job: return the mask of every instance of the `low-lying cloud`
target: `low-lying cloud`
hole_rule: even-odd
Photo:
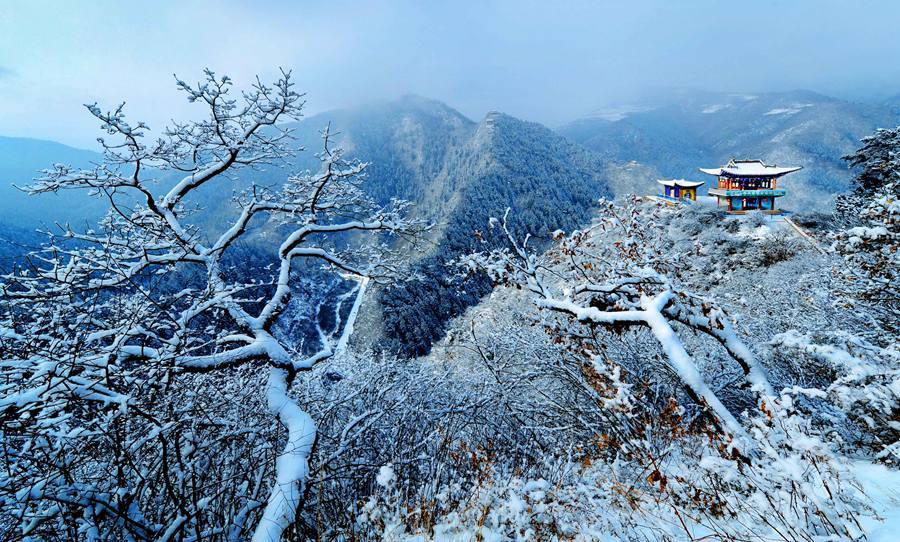
[[[631,2],[421,2],[410,0],[352,2],[348,0],[247,2],[49,3],[37,1],[5,2],[0,14],[0,79],[15,71],[15,84],[0,85],[0,134],[51,138],[74,144],[91,145],[97,129],[80,104],[97,101],[108,107],[127,99],[129,112],[157,129],[190,110],[174,88],[172,73],[194,81],[205,66],[233,76],[236,82],[249,82],[255,73],[271,77],[280,65],[294,70],[300,90],[308,92],[310,113],[413,93],[443,100],[475,119],[494,109],[554,126],[610,104],[625,105],[642,92],[658,87],[687,87],[734,92],[756,92],[805,88],[840,97],[874,99],[900,93],[900,64],[884,60],[900,58],[900,40],[896,40],[896,21],[900,20],[900,2],[874,0],[852,8],[840,0],[757,1],[745,2],[638,0]]]

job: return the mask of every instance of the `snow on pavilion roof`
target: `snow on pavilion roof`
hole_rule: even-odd
[[[760,160],[730,160],[726,166],[711,169],[705,168],[699,168],[699,171],[710,175],[721,176],[744,177],[770,177],[783,175],[800,170],[803,167],[780,167],[773,165],[768,165]]]
[[[665,186],[674,187],[676,186],[686,188],[696,188],[706,183],[702,182],[694,181],[689,181],[682,179],[673,179],[671,180],[657,180],[658,183]]]

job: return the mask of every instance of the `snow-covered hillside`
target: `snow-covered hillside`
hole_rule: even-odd
[[[724,311],[737,336],[761,364],[777,395],[758,403],[728,349],[676,323],[677,335],[708,385],[725,407],[752,425],[760,409],[791,434],[778,437],[769,457],[758,467],[771,470],[738,491],[738,500],[706,505],[725,507],[725,515],[679,500],[685,485],[699,492],[705,476],[725,475],[710,469],[713,460],[669,428],[647,423],[647,435],[660,430],[665,443],[651,447],[659,459],[634,471],[635,453],[627,446],[610,456],[622,419],[592,418],[589,405],[595,402],[612,411],[624,408],[635,416],[632,401],[647,401],[666,414],[668,397],[677,398],[679,420],[703,419],[657,341],[640,328],[591,326],[591,308],[573,317],[587,324],[565,334],[567,316],[555,316],[552,303],[529,282],[498,287],[489,297],[453,321],[448,334],[421,363],[486,398],[500,414],[519,420],[534,447],[547,450],[525,473],[497,469],[496,457],[479,458],[485,470],[469,488],[450,486],[443,493],[401,485],[403,477],[382,480],[362,514],[367,526],[394,540],[512,539],[516,537],[621,540],[683,540],[726,536],[754,540],[804,540],[819,528],[790,519],[791,504],[779,511],[774,500],[762,507],[757,499],[770,498],[774,487],[797,483],[805,492],[840,491],[817,503],[849,522],[839,540],[866,534],[874,540],[887,540],[900,525],[900,490],[896,456],[887,453],[887,467],[872,463],[888,441],[857,412],[842,411],[837,389],[865,385],[851,377],[854,365],[872,353],[889,383],[888,412],[897,412],[900,356],[890,336],[873,336],[866,313],[834,298],[840,287],[832,272],[841,259],[822,252],[781,220],[763,216],[724,218],[702,207],[652,212],[645,203],[637,213],[649,215],[641,241],[665,247],[674,288],[695,294]],[[546,287],[569,297],[570,261],[594,262],[564,242],[540,259],[552,264]],[[600,221],[583,234],[574,233],[579,246],[593,254],[615,253],[637,230],[605,229]],[[417,526],[416,512],[406,508],[409,491],[423,491],[421,498],[438,498],[438,514],[426,531]],[[806,462],[831,473],[817,483],[801,474]],[[762,424],[752,432],[754,440],[772,438]],[[600,442],[559,448],[562,441],[588,442],[591,434]],[[874,382],[869,390],[875,402],[880,390]],[[757,516],[770,505],[769,517]],[[885,351],[863,336],[888,347]],[[557,447],[542,448],[545,441]]]
[[[840,158],[856,149],[858,140],[879,127],[889,127],[900,123],[900,111],[889,103],[873,105],[849,102],[807,91],[776,93],[725,93],[690,91],[675,91],[666,95],[639,101],[620,116],[612,118],[602,115],[577,120],[560,128],[560,133],[609,159],[620,162],[634,161],[654,167],[659,177],[702,180],[697,167],[718,167],[731,159],[761,159],[770,164],[804,166],[803,170],[786,179],[785,207],[791,209],[809,208],[827,211],[833,204],[835,196],[848,188],[852,174]]]
[[[476,125],[440,103],[414,98],[338,116],[343,124],[322,129],[310,171],[286,175],[301,166],[289,128],[310,137],[311,125],[299,124],[305,102],[285,70],[267,85],[259,79],[238,92],[230,79],[206,70],[201,83],[176,82],[198,113],[149,144],[145,126],[118,109],[88,108],[107,134],[99,164],[55,165],[26,189],[33,194],[103,194],[107,216],[94,224],[64,224],[37,239],[16,228],[0,228],[26,256],[6,255],[0,279],[0,540],[275,541],[282,540],[375,541],[547,540],[809,542],[890,538],[900,527],[896,490],[900,442],[900,128],[879,130],[860,142],[847,162],[856,169],[851,191],[840,195],[832,213],[728,215],[712,204],[666,206],[645,197],[611,197],[649,173],[646,165],[608,161],[539,125],[492,112]],[[765,118],[802,118],[818,104],[814,95],[801,102],[770,103],[758,111]],[[712,116],[736,105],[714,102],[698,114]],[[383,159],[388,168],[374,171],[360,158]],[[618,123],[644,112],[618,111]]]

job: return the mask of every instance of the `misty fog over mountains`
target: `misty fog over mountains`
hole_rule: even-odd
[[[743,94],[680,90],[632,103],[602,109],[591,115],[551,129],[582,149],[577,152],[592,164],[585,167],[594,175],[605,176],[614,194],[652,194],[655,178],[682,178],[704,180],[696,168],[720,166],[730,158],[759,158],[771,164],[803,165],[804,170],[792,176],[786,207],[801,206],[827,211],[836,194],[846,191],[851,173],[839,157],[850,152],[861,137],[878,127],[890,126],[900,121],[900,102],[896,97],[877,104],[847,102],[807,91]],[[395,101],[317,114],[296,124],[298,143],[307,149],[285,168],[269,172],[274,182],[289,172],[317,167],[317,134],[330,122],[350,154],[373,164],[367,189],[381,201],[396,197],[414,200],[425,215],[436,211],[434,203],[453,201],[448,195],[456,191],[467,173],[454,170],[452,164],[466,148],[477,144],[478,130],[494,113],[480,123],[467,118],[447,104],[419,96],[407,96]],[[59,162],[85,167],[101,158],[98,153],[46,141],[0,136],[0,223],[27,229],[45,224],[44,206],[53,206],[60,221],[78,221],[98,214],[104,207],[81,194],[30,198],[11,185],[26,186],[38,171]],[[506,155],[533,151],[520,139],[507,141]],[[504,131],[526,130],[534,123],[520,122]],[[497,143],[482,135],[479,144],[483,150]],[[549,174],[564,166],[565,160],[549,168]]]
[[[840,158],[853,150],[861,137],[879,127],[900,123],[900,109],[892,103],[866,104],[846,102],[806,91],[764,94],[715,93],[684,90],[634,103],[612,107],[554,129],[494,112],[475,122],[445,103],[411,94],[394,101],[313,115],[293,124],[295,145],[304,149],[284,164],[242,172],[214,190],[198,192],[198,203],[215,211],[206,226],[222,229],[230,222],[231,197],[251,182],[275,186],[290,175],[319,168],[320,132],[328,125],[349,156],[370,163],[363,189],[382,205],[396,198],[413,201],[413,214],[436,225],[429,237],[430,247],[413,257],[419,278],[390,287],[362,314],[379,314],[371,320],[370,339],[406,355],[423,354],[444,334],[446,323],[491,290],[485,279],[454,279],[447,262],[496,242],[486,230],[487,220],[509,208],[517,215],[519,232],[535,235],[538,245],[557,229],[569,230],[587,222],[600,198],[654,194],[657,178],[682,178],[708,181],[696,168],[719,166],[731,158],[760,158],[768,163],[804,166],[788,179],[784,208],[830,212],[836,196],[847,190],[852,173]],[[26,186],[38,171],[60,161],[84,168],[101,159],[99,154],[46,141],[0,137],[0,227],[0,255],[7,260],[40,242],[36,229],[53,230],[56,222],[84,225],[99,218],[106,201],[80,192],[28,196],[11,185]],[[171,174],[162,176],[159,190],[174,182]]]

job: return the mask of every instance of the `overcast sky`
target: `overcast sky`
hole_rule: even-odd
[[[81,105],[96,101],[106,108],[126,99],[128,113],[157,129],[190,110],[174,87],[172,74],[195,81],[206,66],[244,82],[257,73],[270,77],[279,65],[294,70],[300,88],[308,93],[309,113],[415,93],[445,101],[475,119],[493,109],[556,126],[607,104],[626,102],[645,90],[664,86],[754,92],[803,88],[850,99],[877,99],[900,93],[900,1],[662,1],[576,2],[402,1],[190,2],[0,0],[0,134],[51,139],[90,148],[98,130]]]

